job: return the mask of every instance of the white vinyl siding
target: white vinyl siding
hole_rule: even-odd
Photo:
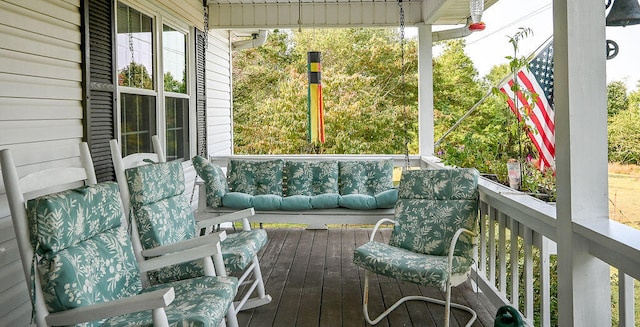
[[[57,166],[79,165],[78,144],[83,136],[81,28],[80,1],[38,0],[8,0],[0,2],[0,78],[0,148],[11,149],[20,174]],[[4,183],[0,183],[0,326],[22,326],[30,324],[31,309],[4,188]]]
[[[229,155],[233,153],[232,130],[232,121],[231,66],[231,46],[229,43],[229,32],[225,30],[211,30],[209,33],[209,47],[207,51],[207,145],[210,156],[221,155]]]
[[[222,155],[230,155],[233,153],[232,144],[232,101],[231,78],[231,52],[229,40],[229,32],[225,30],[211,30],[208,35],[209,39],[206,68],[207,104],[207,131],[208,153],[211,156]]]

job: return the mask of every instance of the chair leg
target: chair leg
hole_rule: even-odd
[[[226,322],[224,318],[222,322],[221,321],[221,326],[232,327],[239,327],[238,323],[236,314],[237,314],[236,310],[234,309],[234,305],[232,304],[227,311],[226,318]]]
[[[252,260],[252,267],[245,274],[253,273],[253,280],[249,289],[241,300],[234,303],[234,307],[236,308],[236,312],[242,311],[250,309],[270,303],[272,299],[270,295],[266,294],[264,284],[260,267],[259,262],[256,255]],[[255,292],[253,291],[257,291],[257,297],[251,298],[249,297]]]
[[[466,306],[459,304],[450,302],[451,287],[449,283],[447,287],[446,301],[438,299],[422,296],[407,296],[400,299],[374,319],[372,320],[369,315],[368,308],[369,282],[369,271],[365,269],[365,281],[363,299],[363,311],[365,319],[370,325],[375,325],[383,319],[399,306],[405,302],[410,301],[420,301],[429,302],[445,306],[445,317],[444,326],[448,327],[449,323],[450,307],[463,310],[467,312],[472,316],[464,327],[470,327],[477,318],[476,312],[472,309]]]

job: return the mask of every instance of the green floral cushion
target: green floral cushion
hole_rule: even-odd
[[[223,205],[230,208],[237,209],[244,209],[252,207],[253,196],[248,194],[236,192],[229,192],[224,195],[223,200]]]
[[[173,286],[175,294],[175,299],[165,310],[170,326],[218,327],[225,317],[235,295],[238,286],[237,279],[233,277],[199,277],[187,280],[159,285],[145,289],[144,293]],[[151,310],[109,318],[102,326],[153,326]]]
[[[338,193],[338,162],[334,160],[326,161],[288,161],[285,163],[286,189],[286,196],[301,195],[305,195],[310,196],[327,193]]]
[[[283,196],[283,170],[284,164],[283,160],[278,159],[276,160],[259,161],[245,160],[230,160],[228,174],[229,189],[234,192],[245,193],[251,195],[259,195],[270,194]]]
[[[34,199],[27,202],[31,242],[38,255],[45,256],[56,253],[102,232],[121,225],[122,215],[122,205],[118,187],[116,183],[111,182],[51,194]]]
[[[131,197],[131,210],[138,226],[138,231],[143,249],[149,249],[190,239],[196,237],[196,223],[187,198],[183,195],[184,189],[184,175],[182,166],[179,161],[172,161],[135,167],[125,171]],[[199,260],[165,268],[149,274],[149,279],[154,283],[163,283],[203,275],[202,262]]]
[[[362,194],[348,194],[346,195],[342,195],[339,201],[339,205],[346,208],[360,210],[368,210],[377,208],[376,200],[374,196]]]
[[[372,196],[376,194],[393,188],[393,159],[377,160],[339,161],[339,189],[341,195],[352,194],[364,194]]]
[[[296,211],[309,210],[313,208],[311,204],[311,196],[301,195],[292,195],[294,196],[289,196],[282,198],[282,204],[280,208],[282,210]]]
[[[44,299],[49,311],[54,312],[112,300],[137,294],[141,289],[140,275],[127,231],[121,225],[122,208],[117,184],[108,182],[47,195],[28,201],[27,205],[29,225],[36,250],[43,257],[36,263],[43,290]]]
[[[222,207],[222,200],[224,196],[229,190],[226,177],[220,166],[212,163],[208,160],[200,156],[196,156],[191,159],[198,175],[203,179],[205,186],[207,207]]]
[[[399,187],[399,199],[395,208],[395,218],[397,222],[392,233],[389,244],[419,253],[446,256],[453,237],[456,231],[461,228],[475,230],[478,217],[478,197],[477,184],[479,173],[474,169],[447,169],[445,170],[415,170],[403,172]],[[466,233],[459,238],[454,255],[472,257],[473,240]]]
[[[338,208],[341,197],[338,193],[328,193],[326,194],[320,194],[315,196],[311,196],[310,203],[313,209],[325,209]]]
[[[437,256],[420,254],[404,249],[377,242],[369,242],[357,248],[354,252],[354,257],[353,262],[357,265],[377,274],[383,275],[405,281],[422,285],[433,285],[443,289],[446,287],[446,282],[448,273],[447,268],[447,256]],[[468,272],[473,262],[470,258],[459,256],[454,256],[453,260],[452,269],[452,274],[464,274]]]
[[[254,207],[255,210],[279,210],[282,205],[283,197],[278,195],[270,194],[262,194],[260,195],[255,195],[251,200],[251,207]]]
[[[128,169],[125,172],[130,193],[130,201],[134,204],[139,206],[157,202],[164,199],[177,195],[183,195],[185,188],[185,183],[184,172],[182,165],[179,161],[173,161],[146,165]]]
[[[255,229],[248,231],[241,231],[234,233],[230,233],[227,238],[221,243],[222,253],[226,269],[229,274],[243,271],[250,263],[255,255],[267,244],[267,232],[263,229]]]

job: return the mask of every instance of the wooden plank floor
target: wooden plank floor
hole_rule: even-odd
[[[334,228],[327,230],[281,229],[267,229],[269,243],[260,253],[260,261],[267,292],[274,299],[270,304],[238,313],[239,326],[257,327],[268,326],[367,326],[362,313],[362,295],[365,271],[352,263],[354,248],[368,241],[371,228]],[[372,316],[382,312],[384,304],[389,305],[404,295],[423,295],[444,299],[443,295],[437,288],[417,286],[381,276],[370,275],[370,294],[369,311]],[[376,326],[443,326],[444,310],[442,306],[416,301],[411,301],[401,306]],[[453,289],[452,300],[472,307],[478,314],[478,319],[473,326],[492,326],[496,309],[489,304],[484,295],[474,293],[468,282]],[[453,310],[451,326],[459,326],[468,320],[469,314]],[[377,235],[382,241],[387,241],[391,231],[387,229]]]

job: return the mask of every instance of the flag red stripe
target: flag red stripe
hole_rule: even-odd
[[[546,124],[550,129],[550,130],[554,130],[554,121],[550,117],[548,113],[547,108],[544,104],[540,97],[544,96],[544,94],[540,94],[535,88],[531,82],[526,74],[521,70],[518,75],[529,91],[538,94],[538,96],[535,102],[540,110]]]
[[[533,124],[541,137],[543,143],[551,155],[553,155],[555,151],[555,147],[546,133],[546,129],[542,125],[539,118],[539,114],[531,105],[527,100],[523,93],[519,91],[517,96],[525,108],[531,108],[531,110],[526,116]],[[529,87],[531,84],[526,77],[527,76],[522,75],[521,78],[527,79]],[[536,91],[532,88],[528,90],[531,92],[535,92]],[[519,80],[524,82],[524,80],[522,79]]]

